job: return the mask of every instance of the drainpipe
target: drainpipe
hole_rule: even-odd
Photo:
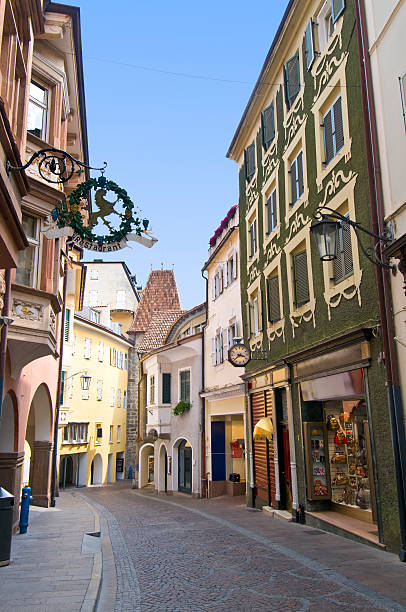
[[[255,509],[255,488],[254,467],[253,444],[253,434],[252,417],[252,413],[250,403],[250,398],[248,386],[248,382],[245,382],[245,389],[246,413],[248,417],[247,420],[247,429],[248,429],[246,437],[247,445],[249,444],[250,475],[251,501],[251,507]]]
[[[4,388],[5,368],[6,363],[7,341],[8,325],[4,324],[1,330],[0,349],[0,424],[2,417],[2,409]],[[10,298],[11,290],[11,269],[5,269],[5,290],[2,317],[9,317]]]
[[[202,457],[202,481],[202,490],[203,488],[203,480],[206,479],[206,496],[208,499],[209,485],[208,475],[206,475],[206,467],[205,444],[205,397],[201,398],[202,402],[201,409],[202,437],[201,441]],[[204,270],[201,271],[202,276],[206,282],[206,319],[202,329],[202,390],[205,391],[205,333],[207,325],[208,319],[208,277],[204,276]]]
[[[390,282],[387,269],[376,266],[381,325],[385,359],[387,389],[397,488],[399,517],[400,521],[401,549],[398,555],[401,561],[406,562],[406,487],[404,471],[406,467],[406,445],[403,419],[404,415],[399,383],[398,362],[394,337],[394,329],[392,316]],[[384,211],[376,125],[376,118],[372,90],[372,83],[366,24],[364,0],[356,0],[356,14],[361,80],[361,85],[364,113],[364,126],[366,141],[366,147],[373,232],[380,234],[384,229]]]
[[[58,434],[59,418],[61,395],[63,359],[64,336],[65,322],[65,311],[67,291],[68,256],[68,242],[65,246],[66,254],[63,254],[64,258],[63,279],[62,308],[60,334],[60,339],[58,372],[57,393],[55,409],[53,445],[52,458],[51,494],[51,507],[55,507],[55,494],[56,488],[57,466],[58,440]]]

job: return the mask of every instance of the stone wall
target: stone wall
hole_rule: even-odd
[[[130,348],[129,351],[128,388],[127,407],[127,425],[126,429],[127,433],[126,444],[126,451],[125,464],[128,472],[129,467],[132,466],[133,470],[133,477],[135,477],[135,468],[137,463],[136,454],[136,441],[138,437],[138,392],[139,370],[139,361],[137,352],[135,348]]]

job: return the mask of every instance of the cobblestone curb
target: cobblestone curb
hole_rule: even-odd
[[[97,608],[102,580],[102,551],[98,551],[94,555],[94,557],[91,577],[84,600],[81,607],[81,612],[94,612]],[[94,532],[100,532],[101,530],[99,516],[95,509],[89,502],[87,498],[79,493],[73,493],[73,496],[79,496],[91,510],[94,516]]]

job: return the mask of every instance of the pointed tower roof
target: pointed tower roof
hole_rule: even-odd
[[[146,332],[149,326],[152,316],[156,312],[176,312],[180,315],[182,311],[178,292],[175,277],[173,270],[152,270],[147,281],[145,288],[142,293],[141,299],[135,315],[133,323],[129,331],[131,333]]]

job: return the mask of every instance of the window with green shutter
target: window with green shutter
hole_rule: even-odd
[[[271,193],[267,199],[266,203],[267,217],[267,233],[268,235],[276,229],[278,221],[277,214],[276,192],[275,188]]]
[[[64,371],[62,371],[61,376],[61,386],[60,401],[60,405],[63,405],[64,403],[65,388],[66,372]]]
[[[284,80],[285,88],[286,106],[290,109],[300,90],[300,70],[299,53],[297,52],[294,56],[287,61],[284,67]]]
[[[292,255],[292,266],[294,290],[294,299],[295,307],[299,307],[310,300],[307,262],[307,255],[306,250],[303,251]]]
[[[267,293],[268,315],[268,320],[270,323],[274,323],[280,320],[281,316],[280,309],[279,279],[278,276],[272,276],[267,279]]]
[[[262,137],[263,145],[266,151],[275,136],[275,126],[274,105],[272,104],[266,108],[262,111],[261,115]]]
[[[323,122],[325,153],[325,159],[324,164],[328,165],[329,163],[344,146],[344,136],[342,110],[342,100],[340,96],[329,109],[323,118]]]
[[[180,372],[180,401],[185,401],[190,402],[190,370],[185,370]]]
[[[304,192],[304,185],[303,162],[303,154],[301,150],[292,162],[290,168],[289,172],[290,176],[291,192],[291,199],[290,206],[293,206],[300,198]]]
[[[339,17],[343,12],[345,8],[345,0],[331,0],[332,22],[335,23]]]
[[[353,274],[353,259],[352,254],[351,231],[350,227],[346,222],[341,222],[338,233],[337,250],[337,258],[333,260],[333,265],[334,283],[337,284],[352,274]],[[348,213],[344,216],[349,217]]]
[[[69,340],[69,333],[70,315],[70,311],[71,310],[67,309],[65,311],[65,319],[64,338],[65,342],[68,342]]]
[[[256,219],[254,219],[250,225],[249,230],[249,234],[250,238],[249,242],[250,246],[250,252],[249,257],[252,258],[256,254],[257,248],[257,236],[256,223]]]
[[[169,373],[163,373],[162,376],[162,402],[165,404],[170,404],[171,402],[171,374]]]
[[[313,28],[313,21],[314,20],[310,19],[305,31],[304,45],[306,62],[306,66],[309,71],[314,61],[315,55],[314,45]]]
[[[255,144],[253,143],[247,147],[244,154],[245,160],[245,172],[246,180],[249,181],[255,173],[256,166],[255,159]]]

